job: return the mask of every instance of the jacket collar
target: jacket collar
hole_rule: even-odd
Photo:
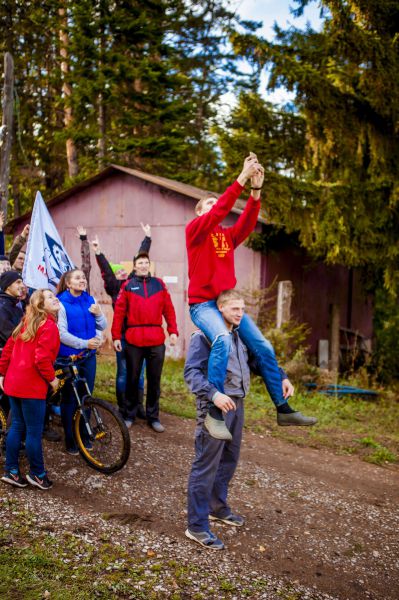
[[[135,274],[133,278],[140,282],[143,282],[149,280],[151,278],[151,274],[146,275],[148,276],[142,276],[136,275]]]
[[[0,294],[0,298],[2,298],[10,303],[14,305],[17,305],[20,300],[20,299],[15,297],[11,295],[1,291]]]
[[[82,292],[79,296],[74,296],[68,291],[70,290],[65,290],[65,291],[58,295],[58,297],[62,302],[66,302],[70,304],[80,303],[83,300],[89,295],[86,291]]]

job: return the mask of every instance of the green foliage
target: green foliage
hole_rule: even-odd
[[[399,365],[398,361],[399,351],[399,304],[396,297],[382,289],[378,289],[375,298],[374,320],[375,340],[374,367],[380,379],[386,383],[399,378]]]
[[[324,23],[321,31],[290,29],[284,31],[276,27],[276,38],[273,43],[250,35],[233,33],[232,38],[236,51],[259,66],[270,70],[269,89],[283,86],[295,93],[295,113],[290,106],[277,110],[257,97],[243,96],[232,118],[230,132],[220,136],[229,172],[236,162],[235,152],[241,141],[246,148],[251,144],[267,167],[267,211],[271,219],[284,225],[288,232],[298,231],[301,244],[312,254],[329,262],[357,266],[365,266],[384,271],[385,286],[391,289],[398,288],[399,229],[398,214],[399,139],[397,134],[399,86],[399,59],[397,30],[393,24],[399,21],[399,4],[386,0],[369,1],[325,0],[320,3],[324,11]],[[309,0],[297,0],[299,14]],[[250,123],[249,133],[245,132],[245,123]]]
[[[113,162],[171,177],[206,187],[214,187],[221,165],[210,130],[217,117],[219,96],[249,78],[240,73],[229,42],[229,34],[236,29],[253,32],[258,25],[243,21],[220,0],[193,3],[182,0],[125,0],[117,2],[110,0],[49,1],[43,4],[16,0],[2,3],[0,7],[0,53],[10,51],[15,59],[16,120],[12,162],[10,207],[15,208],[15,215],[31,206],[35,189],[42,188],[46,197],[94,173],[101,166]],[[80,174],[72,180],[67,177],[66,140],[75,146]]]
[[[310,329],[307,324],[301,323],[291,320],[282,324],[281,328],[276,328],[276,289],[277,281],[275,281],[267,288],[248,291],[243,291],[247,311],[255,320],[258,326],[267,339],[271,342],[275,351],[278,362],[284,365],[289,361],[294,362],[298,360],[303,363],[306,349],[306,341],[310,333]]]
[[[373,450],[365,456],[364,460],[376,464],[381,465],[385,463],[396,462],[398,458],[398,456],[387,448],[374,440],[372,437],[368,436],[358,440],[354,440],[365,447]]]

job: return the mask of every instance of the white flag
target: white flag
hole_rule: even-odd
[[[37,192],[33,209],[27,246],[26,258],[23,269],[23,281],[27,286],[35,289],[46,288],[55,289],[62,274],[74,268],[74,266],[63,245],[61,239],[42,197],[39,191]]]

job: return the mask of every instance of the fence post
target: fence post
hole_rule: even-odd
[[[290,320],[291,318],[291,305],[293,294],[293,283],[289,280],[284,281],[280,281],[278,284],[277,301],[277,311],[276,324],[277,328],[281,328],[282,324]]]

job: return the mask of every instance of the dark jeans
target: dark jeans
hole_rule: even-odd
[[[126,360],[126,343],[124,335],[121,340],[122,348],[122,352],[116,352],[117,371],[116,374],[116,394],[118,405],[121,411],[123,410],[126,388],[127,375]],[[139,384],[139,389],[144,391],[144,376],[145,362],[144,360],[140,375]]]
[[[160,386],[161,377],[165,354],[165,345],[142,347],[135,346],[127,343],[125,351],[126,355],[127,373],[126,400],[125,405],[121,411],[124,418],[134,420],[136,416],[139,403],[139,385],[140,375],[144,359],[146,362],[147,391],[146,404],[146,417],[149,423],[159,419],[159,410]]]
[[[195,436],[195,455],[188,483],[188,528],[193,531],[209,531],[209,513],[222,517],[228,516],[232,512],[227,501],[228,487],[236,469],[239,458],[244,417],[244,406],[242,398],[233,398],[237,406],[236,411],[229,411],[225,417],[225,422],[233,437],[231,443],[211,437],[204,427]]]
[[[68,449],[75,449],[77,448],[73,430],[73,417],[78,405],[72,385],[70,383],[66,383],[62,391],[61,414],[62,425],[63,425],[65,436],[65,444]],[[96,354],[94,352],[75,365],[78,367],[79,376],[84,377],[87,381],[88,386],[91,394],[93,392],[96,372]]]
[[[45,471],[43,458],[42,441],[42,437],[46,407],[46,401],[41,399],[24,399],[13,397],[9,397],[12,418],[11,425],[7,435],[6,444],[6,471],[19,471],[19,452],[21,447],[21,443],[26,433],[25,444],[26,452],[30,466],[30,470],[33,475],[42,476]]]

